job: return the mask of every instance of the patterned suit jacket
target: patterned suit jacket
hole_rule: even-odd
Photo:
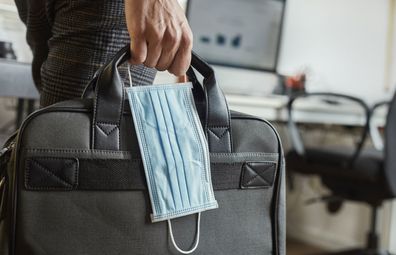
[[[35,83],[40,92],[40,106],[46,106],[63,100],[80,97],[85,87],[98,68],[102,65],[130,40],[125,21],[123,0],[15,0],[20,17],[27,27],[27,41],[33,52],[32,72]],[[150,69],[140,65],[131,68],[134,85],[146,85],[152,83],[156,73],[154,69]],[[121,69],[121,75],[127,78],[125,65]],[[127,84],[128,79],[124,79]]]

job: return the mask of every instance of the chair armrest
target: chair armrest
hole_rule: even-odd
[[[305,155],[305,147],[303,141],[299,132],[296,124],[293,118],[294,103],[296,102],[296,99],[302,98],[313,97],[326,96],[330,96],[334,98],[339,98],[348,100],[354,102],[361,107],[366,117],[362,133],[361,133],[359,141],[356,146],[353,154],[350,160],[351,164],[353,164],[354,160],[358,157],[361,151],[367,137],[369,130],[370,114],[370,110],[366,103],[362,99],[348,95],[336,93],[326,92],[316,92],[314,93],[308,93],[296,96],[290,98],[287,105],[288,119],[288,129],[294,150],[300,155],[303,156]],[[328,103],[333,103],[329,101]]]
[[[390,105],[390,101],[383,101],[375,104],[370,110],[370,117],[369,130],[372,141],[375,148],[376,149],[380,151],[383,151],[384,147],[384,142],[378,129],[378,128],[373,121],[373,118],[374,114],[378,109],[379,108],[383,106],[388,106]]]

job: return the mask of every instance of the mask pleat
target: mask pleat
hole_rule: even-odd
[[[166,194],[164,199],[168,200],[172,200],[175,208],[180,210],[182,207],[180,193],[180,189],[177,181],[176,164],[175,159],[173,153],[172,154],[173,149],[171,145],[171,140],[169,134],[171,131],[168,126],[164,114],[164,110],[161,104],[161,101],[159,97],[158,90],[150,91],[151,100],[153,104],[154,112],[158,123],[157,127],[160,137],[160,139],[164,154],[168,167],[166,168],[168,175],[166,180],[164,180],[170,187],[171,193]]]
[[[180,105],[177,97],[181,96],[179,89],[170,93],[165,93],[163,90],[161,93],[166,103],[167,114],[167,118],[171,127],[173,131],[172,135],[174,136],[174,139],[171,139],[174,146],[174,154],[177,164],[177,171],[179,187],[181,188],[181,195],[183,206],[183,208],[189,207],[191,205],[189,196],[188,195],[190,192],[187,182],[185,172],[189,170],[187,168],[186,170],[185,161],[187,161],[183,158],[183,154],[182,150],[183,144],[180,143],[180,137],[184,137],[189,124],[188,119],[184,118],[182,114],[174,114],[182,109],[183,105]]]
[[[178,120],[174,122],[178,125],[178,123],[187,123],[182,129],[184,131],[178,137],[178,141],[182,150],[182,154],[184,165],[184,174],[188,184],[188,194],[191,208],[192,207],[200,205],[205,198],[201,195],[205,193],[202,189],[203,188],[201,184],[202,177],[201,175],[203,166],[202,152],[200,148],[200,143],[197,132],[195,129],[191,114],[191,106],[186,103],[187,99],[185,91],[180,90],[177,96],[174,100],[178,106],[172,108],[172,115]],[[168,98],[169,103],[173,102]],[[187,180],[189,180],[196,180],[193,182]]]
[[[167,182],[163,182],[168,178],[164,173],[165,172],[159,170],[167,167],[167,163],[163,154],[162,143],[156,143],[156,146],[150,146],[147,152],[151,160],[147,161],[151,169],[149,172],[150,180],[155,185],[151,185],[152,191],[155,195],[154,206],[157,213],[161,213],[168,208],[174,208],[174,202],[167,199],[161,199],[166,198],[166,194],[170,194],[170,188]],[[157,141],[161,141],[160,134],[157,129],[158,123],[155,114],[154,107],[150,93],[139,93],[133,94],[136,104],[132,107],[136,108],[135,111],[139,113],[141,120],[144,124],[144,127],[141,131],[144,135],[145,140],[149,141],[153,139]]]

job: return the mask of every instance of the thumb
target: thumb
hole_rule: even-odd
[[[132,64],[141,64],[146,60],[147,54],[147,44],[145,40],[137,39],[139,38],[135,38],[131,40],[131,59],[128,61]]]

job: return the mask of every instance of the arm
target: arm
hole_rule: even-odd
[[[132,64],[143,64],[149,67],[153,67],[161,71],[167,70],[177,76],[185,75],[191,61],[192,39],[192,33],[183,10],[176,0],[125,0],[125,10],[127,26],[131,39]]]

